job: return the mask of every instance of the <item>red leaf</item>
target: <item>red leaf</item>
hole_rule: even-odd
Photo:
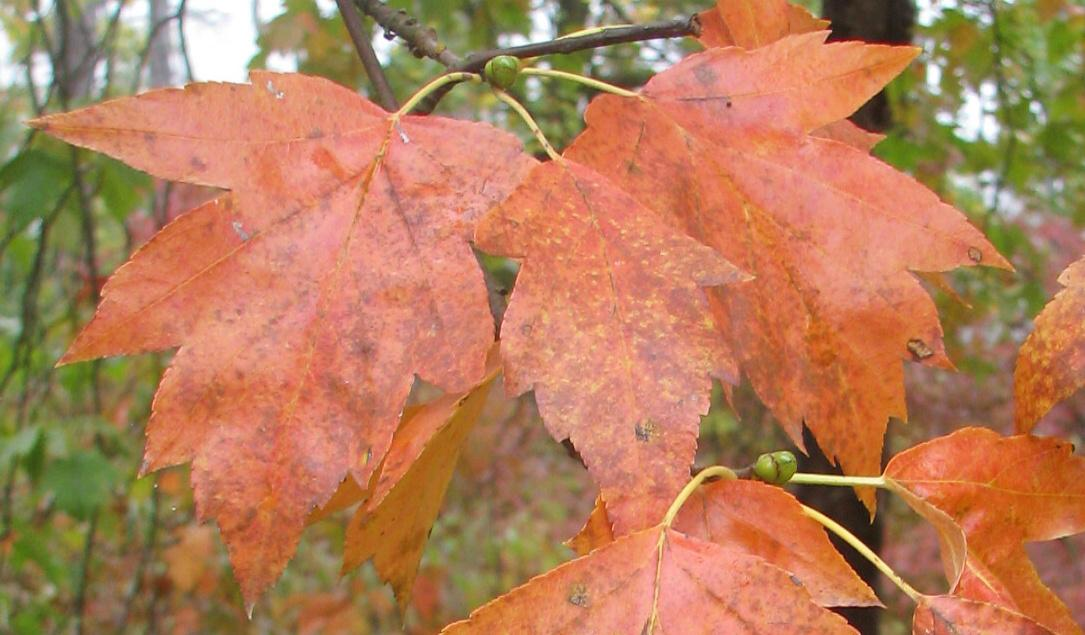
[[[539,409],[554,438],[571,439],[600,488],[619,534],[658,523],[670,502],[687,481],[695,450],[700,416],[707,411],[711,376],[728,377],[728,370],[718,364],[726,354],[715,334],[702,287],[739,280],[739,273],[718,254],[662,224],[656,216],[593,171],[571,161],[560,160],[539,165],[507,200],[482,219],[475,236],[480,249],[524,260],[502,327],[501,347],[508,393],[515,395],[534,388]]]
[[[353,569],[372,558],[379,576],[393,586],[401,616],[409,604],[422,552],[440,508],[464,441],[478,419],[498,370],[497,357],[493,354],[484,383],[466,393],[446,395],[417,409],[403,421],[396,433],[379,473],[369,490],[368,497],[355,513],[346,530],[344,549],[343,572]]]
[[[882,606],[873,591],[858,577],[831,543],[820,524],[805,515],[798,501],[780,488],[754,481],[728,480],[706,485],[694,492],[682,507],[674,522],[675,529],[692,537],[756,556],[790,573],[803,584],[815,602],[822,606]],[[606,511],[601,501],[597,502],[586,525],[568,544],[581,556],[614,541]]]
[[[468,619],[451,625],[441,632],[456,635],[471,633],[563,633],[607,633],[635,635],[760,632],[789,633],[856,633],[842,618],[814,604],[806,590],[787,573],[757,557],[683,535],[676,531],[658,526],[627,535],[589,555],[560,566],[474,611]]]
[[[394,118],[346,88],[312,77],[253,72],[253,85],[197,84],[181,90],[160,90],[34,121],[34,125],[68,141],[105,152],[157,176],[230,189],[230,195],[198,208],[169,225],[109,281],[99,312],[61,362],[181,346],[159,388],[149,426],[144,472],[190,460],[198,513],[218,521],[244,595],[250,604],[279,574],[294,551],[309,511],[325,502],[348,473],[364,484],[386,452],[415,373],[449,391],[465,391],[479,382],[493,334],[484,283],[468,241],[480,214],[511,190],[531,164],[515,138],[486,125],[433,117]]]
[[[1036,318],[1034,330],[1021,347],[1015,370],[1015,425],[1018,432],[1029,432],[1041,418],[1058,402],[1066,398],[1085,385],[1085,330],[1082,326],[1085,321],[1085,257],[1071,265],[1059,275],[1059,283],[1064,287]]]
[[[979,262],[1005,267],[1009,265],[965,218],[917,182],[849,145],[806,135],[851,113],[907,64],[916,49],[868,45],[856,42],[824,44],[824,32],[787,37],[757,50],[713,49],[689,57],[651,80],[638,99],[599,96],[587,109],[588,128],[566,154],[606,175],[671,225],[682,229],[756,277],[751,283],[710,291],[710,300],[720,334],[759,394],[797,444],[805,421],[828,456],[837,458],[848,474],[879,473],[882,441],[888,417],[906,417],[901,361],[912,359],[948,368],[935,307],[911,271],[941,271]],[[864,492],[864,501],[872,507],[873,492]]]
[[[1081,633],[1066,607],[1041,581],[1024,550],[1024,543],[1054,539],[1085,531],[1085,459],[1071,455],[1071,445],[1061,440],[1028,436],[1002,437],[987,429],[969,428],[920,445],[894,456],[884,472],[890,483],[949,516],[965,535],[967,550],[960,579],[953,593],[1015,610],[1058,633]],[[946,527],[936,527],[944,534]]]
[[[804,514],[798,500],[778,487],[750,480],[727,480],[707,485],[701,488],[684,504],[675,521],[675,529],[691,536],[759,557],[795,575],[820,606],[882,606],[873,591],[859,578],[829,540],[822,526]]]
[[[788,35],[818,31],[827,28],[828,21],[816,18],[804,8],[790,3],[785,0],[718,0],[716,8],[699,13],[702,29],[699,39],[704,46],[711,47],[735,46],[751,49],[770,44]]]
[[[1018,613],[1000,606],[951,596],[924,596],[917,607],[913,621],[913,634],[918,635],[1045,635],[1051,632],[1032,620]]]

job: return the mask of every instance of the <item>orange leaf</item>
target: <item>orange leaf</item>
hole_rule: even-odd
[[[1027,617],[1001,606],[950,596],[923,596],[915,612],[913,622],[913,635],[1044,635],[1051,632]]]
[[[736,46],[751,49],[772,43],[788,35],[818,31],[827,28],[828,21],[816,18],[804,8],[790,3],[785,0],[718,0],[716,8],[699,13],[702,29],[699,40],[706,47]]]
[[[402,615],[409,603],[422,552],[443,500],[464,441],[478,419],[498,369],[497,356],[493,354],[484,382],[467,393],[446,395],[417,409],[412,416],[406,418],[394,437],[370,496],[356,512],[346,529],[343,572],[350,570],[373,558],[379,576],[392,585]]]
[[[859,578],[829,540],[822,526],[804,514],[798,501],[781,488],[750,480],[726,480],[706,485],[693,494],[683,506],[674,523],[675,529],[691,536],[759,557],[794,575],[820,606],[882,606],[873,591]]]
[[[805,587],[815,602],[822,606],[882,606],[873,591],[858,577],[831,543],[820,524],[806,516],[798,502],[783,489],[754,481],[732,480],[705,485],[692,494],[681,509],[674,523],[675,529],[690,536],[761,558],[793,574]],[[566,544],[582,555],[615,541],[602,500],[598,500],[584,528]]]
[[[709,291],[712,310],[722,338],[761,397],[794,441],[801,444],[803,423],[810,427],[822,449],[850,474],[878,474],[884,430],[890,416],[905,418],[902,360],[915,360],[948,368],[935,306],[911,271],[941,271],[981,262],[1008,268],[1008,264],[965,218],[913,179],[890,168],[861,149],[808,134],[850,114],[910,62],[917,50],[852,42],[824,44],[825,32],[791,36],[755,50],[712,49],[691,56],[649,81],[640,98],[597,97],[587,110],[588,127],[566,155],[607,175],[640,202],[756,277],[752,282]],[[873,510],[873,492],[863,491],[863,500]]]
[[[584,526],[571,538],[564,543],[579,556],[583,556],[598,548],[611,543],[615,540],[612,524],[607,513],[602,497],[597,497],[593,508]]]
[[[885,139],[885,135],[867,131],[846,119],[825,125],[812,131],[811,135],[817,137],[838,141],[844,143],[862,151],[869,152],[879,143]]]
[[[840,617],[814,604],[806,590],[786,572],[755,556],[687,536],[675,530],[657,526],[622,537],[584,557],[562,565],[474,611],[468,619],[445,627],[449,635],[505,633],[572,633],[656,634],[767,632],[832,634],[856,632]]]
[[[1058,402],[1066,398],[1085,385],[1085,270],[1085,257],[1071,265],[1059,275],[1059,283],[1065,286],[1035,319],[1035,328],[1021,347],[1014,374],[1015,394],[1015,427],[1018,432],[1029,432],[1042,417]]]
[[[251,605],[291,558],[310,510],[326,502],[348,473],[364,484],[386,453],[415,374],[451,392],[465,391],[480,381],[493,332],[484,282],[468,241],[478,216],[512,189],[532,163],[513,136],[487,125],[434,117],[394,118],[350,90],[318,78],[253,71],[251,85],[209,83],[151,92],[33,121],[33,125],[70,142],[102,151],[159,177],[230,189],[232,193],[194,210],[166,227],[109,280],[97,315],[61,362],[181,346],[158,390],[150,423],[143,472],[191,460],[198,515],[218,521],[246,601]]]
[[[348,475],[328,501],[308,515],[306,524],[311,525],[338,512],[365,501],[371,493],[376,481],[381,475],[381,469],[377,469],[372,473],[368,485],[364,488],[355,481],[353,477]],[[396,436],[402,430],[406,422],[410,420],[429,404],[406,406],[401,414],[399,426],[396,432]],[[396,438],[394,434],[389,452],[396,447]]]
[[[689,477],[700,419],[709,406],[710,376],[729,377],[729,371],[718,363],[726,354],[715,334],[703,287],[739,280],[739,273],[717,253],[662,224],[658,218],[594,171],[571,161],[559,160],[539,165],[513,194],[480,222],[475,237],[481,250],[524,260],[502,327],[501,347],[508,393],[515,395],[533,388],[544,421],[555,439],[570,438],[599,487],[618,534],[656,524]]]
[[[1040,580],[1025,551],[1023,543],[1055,539],[1085,531],[1085,459],[1071,455],[1071,444],[1057,439],[1020,436],[1004,438],[987,429],[967,428],[950,435],[924,443],[895,456],[884,471],[888,481],[949,516],[964,533],[968,544],[962,574],[953,594],[1000,605],[1015,610],[1057,633],[1081,633],[1065,605]]]

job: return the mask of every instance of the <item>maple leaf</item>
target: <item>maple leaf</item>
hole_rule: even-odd
[[[158,389],[149,426],[143,472],[190,461],[198,516],[217,520],[248,605],[275,580],[294,551],[309,511],[327,501],[348,472],[363,484],[384,457],[415,374],[451,392],[465,391],[480,381],[493,332],[483,279],[468,241],[478,216],[513,188],[534,161],[524,156],[517,139],[488,125],[433,117],[392,116],[348,89],[319,78],[254,71],[249,85],[211,83],[151,92],[36,120],[35,126],[72,143],[96,149],[160,177],[228,189],[232,192],[181,217],[144,246],[105,286],[101,307],[60,363],[181,346]]]
[[[822,526],[804,514],[798,500],[778,487],[750,480],[724,480],[699,487],[683,505],[673,523],[674,529],[689,536],[759,557],[791,574],[802,583],[815,602],[822,606],[882,606],[873,591],[858,577],[829,540]],[[614,541],[605,507],[598,501],[583,529],[567,543],[581,556]]]
[[[583,527],[571,538],[563,542],[579,556],[584,556],[598,548],[611,543],[616,539],[613,530],[613,525],[609,518],[604,501],[601,497],[597,497],[591,512]]]
[[[724,47],[735,46],[747,49],[752,49],[772,43],[789,35],[820,31],[828,27],[829,21],[815,17],[805,8],[792,4],[786,0],[717,0],[716,7],[698,14],[702,27],[698,39],[705,47]]]
[[[913,618],[913,635],[1045,635],[1051,632],[1025,616],[1001,606],[952,596],[921,596]]]
[[[461,635],[469,633],[606,633],[640,635],[755,632],[794,633],[856,633],[843,618],[815,604],[806,589],[788,573],[760,558],[710,542],[705,542],[660,525],[626,535],[584,557],[566,563],[474,611],[468,619],[449,625],[442,633]]]
[[[533,388],[544,423],[556,439],[570,438],[597,484],[620,533],[655,524],[688,479],[694,456],[700,416],[708,410],[711,376],[728,377],[731,371],[717,363],[726,356],[709,314],[703,287],[737,281],[742,276],[717,253],[661,223],[657,217],[597,173],[572,161],[560,159],[537,166],[510,196],[481,220],[476,230],[476,244],[486,252],[524,260],[502,326],[501,348],[508,394],[517,395]]]
[[[800,503],[789,493],[778,487],[750,480],[725,480],[703,486],[685,502],[674,522],[675,529],[690,536],[732,548],[759,557],[789,572],[801,581],[816,603],[822,606],[882,606],[874,593],[851,568],[829,540],[822,525],[804,514]]]
[[[815,32],[827,29],[830,21],[814,17],[807,9],[784,0],[718,0],[716,8],[699,13],[702,29],[698,39],[705,47],[720,47],[735,46],[747,49],[753,49],[773,43],[789,35]],[[866,131],[845,118],[812,131],[810,135],[837,140],[868,152],[883,139],[884,135]]]
[[[1058,281],[1064,287],[1035,319],[1035,327],[1020,349],[1014,373],[1015,409],[1015,427],[1018,432],[1029,432],[1041,418],[1058,402],[1066,398],[1085,385],[1085,332],[1082,327],[1085,310],[1085,257],[1072,264],[1060,274]]]
[[[427,538],[437,516],[464,441],[478,419],[498,369],[496,353],[492,358],[484,383],[467,393],[447,395],[425,405],[404,418],[364,503],[356,512],[346,528],[343,571],[351,570],[372,558],[380,577],[391,584],[402,616],[408,607],[418,567]]]
[[[591,101],[586,114],[588,126],[566,154],[611,178],[641,203],[754,276],[751,283],[710,290],[710,303],[719,331],[760,397],[799,447],[805,422],[823,450],[850,474],[878,474],[885,427],[890,416],[906,419],[902,361],[911,360],[948,368],[936,309],[912,271],[942,271],[977,263],[1010,266],[965,218],[913,179],[872,158],[864,149],[808,134],[853,112],[912,60],[917,49],[850,42],[825,44],[825,32],[789,36],[751,51],[734,48],[712,49],[692,55],[650,80],[637,99],[603,95]],[[862,499],[873,510],[873,491],[862,490]]]
[[[1042,583],[1024,548],[1024,542],[1051,540],[1085,531],[1085,459],[1073,456],[1070,444],[1061,440],[1023,435],[1005,438],[988,429],[968,428],[919,445],[895,456],[886,467],[885,477],[894,489],[907,491],[914,498],[948,516],[964,534],[966,554],[951,556],[960,574],[950,578],[954,595],[999,605],[1018,612],[1057,633],[1081,633],[1065,605]],[[906,501],[922,514],[924,509],[906,496]],[[941,534],[951,530],[944,525],[935,525]]]

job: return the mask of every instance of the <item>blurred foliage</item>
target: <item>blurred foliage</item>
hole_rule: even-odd
[[[156,182],[105,158],[69,148],[28,131],[20,122],[36,114],[59,111],[158,83],[150,74],[148,0],[74,0],[45,3],[11,0],[0,5],[0,26],[10,46],[0,89],[0,515],[0,632],[216,632],[383,633],[399,630],[393,599],[369,568],[338,581],[344,516],[334,517],[310,529],[287,573],[247,622],[215,529],[196,524],[184,467],[137,479],[143,434],[157,377],[169,361],[164,354],[52,368],[64,348],[91,314],[103,279],[158,228],[210,193]],[[917,37],[921,58],[889,90],[896,123],[877,155],[911,173],[969,214],[1016,265],[1017,274],[967,271],[948,279],[964,303],[936,290],[952,356],[964,372],[956,375],[910,368],[911,425],[890,428],[894,450],[969,421],[1009,430],[1012,357],[1064,265],[1084,252],[1085,192],[1085,8],[1080,0],[923,0]],[[407,623],[408,632],[429,632],[571,555],[559,542],[576,531],[595,494],[581,466],[547,436],[529,399],[509,401],[497,391],[466,451],[425,556]],[[432,26],[456,53],[542,40],[598,25],[665,19],[705,9],[710,1],[394,0],[393,4]],[[260,25],[251,65],[290,64],[366,92],[369,86],[333,2],[285,0],[278,15]],[[745,465],[762,452],[788,446],[748,389],[740,387],[732,398],[742,419],[726,407],[721,389],[704,424],[699,462]],[[539,63],[635,87],[697,45],[669,40],[548,58]],[[557,147],[577,134],[589,93],[577,85],[530,77],[513,87]],[[482,87],[460,87],[442,101],[441,113],[490,121],[518,132],[533,151],[540,150],[525,129]],[[374,40],[400,101],[441,70],[435,62],[418,59],[374,29]],[[1081,612],[1085,558],[1068,557],[1082,542],[1064,541],[1037,556],[1062,565],[1044,567],[1069,603]],[[907,525],[890,523],[899,545],[889,559],[919,580],[938,568],[933,537],[905,535]],[[1081,442],[1084,399],[1060,405],[1044,425]],[[156,0],[166,15],[157,34],[169,33],[174,84],[182,80],[176,1]],[[513,264],[491,257],[486,262],[503,284],[512,284]]]

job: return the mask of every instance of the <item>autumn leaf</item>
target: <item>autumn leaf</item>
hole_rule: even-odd
[[[952,596],[922,596],[919,602],[913,618],[913,635],[1047,635],[1050,631],[1028,618],[1005,607]]]
[[[1085,384],[1085,278],[1085,258],[1072,264],[1060,274],[1058,281],[1064,287],[1036,318],[1034,330],[1022,345],[1016,364],[1014,379],[1015,403],[1015,425],[1017,432],[1030,432],[1037,422],[1058,402],[1070,396]]]
[[[885,476],[890,483],[949,516],[965,534],[967,551],[959,581],[955,581],[954,595],[994,604],[1016,611],[1057,633],[1082,633],[1064,604],[1042,583],[1023,546],[1027,542],[1051,540],[1085,531],[1085,459],[1071,455],[1071,444],[1057,439],[1026,436],[1002,437],[988,429],[966,428],[947,436],[926,442],[895,456],[886,467]]]
[[[365,502],[356,512],[346,529],[343,571],[351,570],[372,558],[379,576],[392,585],[402,615],[408,606],[423,549],[440,508],[464,441],[478,419],[498,369],[497,355],[493,354],[484,382],[467,393],[446,395],[415,410],[412,416],[406,417],[394,437],[383,464]]]
[[[556,439],[570,438],[598,485],[619,534],[649,526],[661,519],[666,508],[688,480],[701,416],[708,409],[712,377],[728,378],[732,373],[718,362],[727,356],[715,334],[703,287],[737,281],[742,276],[717,253],[664,225],[657,217],[597,173],[572,161],[556,160],[537,166],[514,193],[485,217],[475,230],[478,247],[493,254],[524,260],[502,326],[501,348],[508,394],[517,395],[533,388],[544,423]]]
[[[536,578],[474,611],[468,619],[448,626],[443,632],[451,635],[505,633],[561,634],[596,633],[639,635],[757,632],[790,633],[856,633],[844,619],[816,605],[804,587],[786,572],[756,556],[688,536],[661,525],[623,536],[610,544]]]
[[[588,127],[566,154],[607,176],[671,226],[688,233],[755,277],[751,283],[710,290],[710,304],[720,335],[761,398],[797,445],[802,443],[802,424],[808,425],[826,455],[837,460],[848,474],[879,474],[884,431],[889,417],[905,418],[902,360],[949,368],[935,307],[912,272],[946,270],[979,263],[1010,266],[962,215],[911,178],[876,160],[864,149],[808,134],[849,115],[906,66],[917,50],[852,42],[826,44],[822,32],[790,36],[751,51],[734,48],[711,49],[691,56],[651,79],[637,99],[603,95],[592,101],[586,113]],[[863,500],[873,510],[873,491],[862,491]]]
[[[882,606],[873,592],[856,574],[829,540],[823,527],[803,513],[801,504],[790,494],[778,487],[750,480],[725,480],[703,486],[685,502],[674,522],[675,529],[688,535],[757,556],[792,574],[801,581],[816,603],[822,606]]]
[[[722,47],[735,46],[747,49],[752,49],[772,43],[791,34],[798,34],[824,30],[828,27],[828,21],[816,18],[805,8],[792,4],[786,0],[717,0],[716,8],[699,13],[702,28],[698,40],[707,47]]]
[[[571,538],[563,543],[579,556],[584,556],[598,548],[611,543],[615,540],[612,523],[609,518],[604,501],[601,497],[597,497],[591,512],[583,527]]]
[[[180,347],[158,390],[150,420],[143,472],[191,460],[198,515],[218,521],[245,598],[250,605],[277,577],[293,553],[309,511],[327,501],[348,473],[364,484],[386,453],[415,373],[449,392],[463,392],[480,382],[493,333],[484,283],[469,242],[477,217],[512,189],[532,163],[513,136],[486,125],[434,117],[395,117],[349,90],[318,78],[253,71],[250,85],[212,83],[155,91],[33,121],[33,125],[70,142],[101,151],[160,177],[232,190],[168,225],[106,284],[102,306],[60,362]]]
[[[812,596],[812,600],[822,606],[882,606],[873,591],[855,573],[831,543],[821,525],[804,514],[797,500],[779,487],[748,480],[725,480],[701,486],[683,505],[674,522],[675,529],[689,536],[759,557],[795,576]],[[581,556],[614,540],[604,506],[598,500],[583,530],[567,543]]]
[[[789,35],[808,33],[825,30],[829,27],[829,21],[814,17],[807,9],[784,0],[718,0],[716,8],[699,13],[703,29],[698,39],[706,47],[737,46],[748,50],[771,44]],[[867,131],[846,119],[841,119],[811,131],[811,135],[839,141],[868,152],[883,139],[884,135]]]

